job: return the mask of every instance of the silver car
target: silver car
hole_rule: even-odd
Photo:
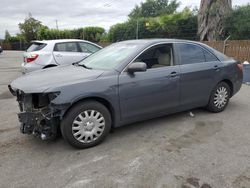
[[[37,70],[42,69],[48,68],[60,65],[65,65],[74,63],[78,62],[82,60],[93,53],[99,51],[102,47],[88,41],[82,40],[68,39],[59,40],[35,41],[32,44],[23,55],[22,72],[26,73]]]
[[[3,51],[3,49],[0,44],[0,55]]]

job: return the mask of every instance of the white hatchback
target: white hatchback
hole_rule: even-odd
[[[93,43],[84,40],[68,39],[63,39],[61,40],[55,40],[33,41],[32,44],[23,55],[22,72],[26,73],[37,70],[42,69],[48,68],[60,65],[64,65],[71,64],[78,62],[82,60],[88,56],[102,49],[102,47]]]

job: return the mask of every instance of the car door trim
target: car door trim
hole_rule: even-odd
[[[219,60],[219,58],[212,52],[204,46],[201,46],[203,45],[198,43],[192,42],[181,42],[177,41],[179,42],[175,42],[175,44],[189,44],[194,45],[199,47],[203,50],[210,54],[216,58],[218,62],[221,62],[221,60]],[[176,48],[178,52],[179,55],[180,53],[179,48],[177,45]],[[206,57],[205,59],[205,63],[214,62],[212,61],[206,61]],[[179,56],[178,56],[179,58],[181,57]],[[182,65],[181,63],[180,65]],[[180,62],[180,59],[179,60]]]
[[[163,44],[171,44],[173,45],[173,49],[174,61],[175,65],[181,65],[180,63],[179,50],[177,46],[175,45],[178,44],[191,44],[197,46],[201,48],[207,52],[215,57],[218,61],[219,62],[221,62],[218,58],[217,56],[204,46],[203,46],[200,44],[193,42],[192,41],[188,42],[176,41],[178,42],[159,42],[151,45],[147,47],[136,56],[125,66],[121,72],[121,74],[125,72],[129,65],[133,63],[134,61],[135,60],[142,54],[149,49],[155,46]]]

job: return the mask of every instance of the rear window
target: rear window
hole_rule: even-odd
[[[229,59],[230,59],[232,58],[228,57],[224,54],[220,52],[209,46],[205,44],[201,44],[205,47],[207,48],[205,49],[207,49],[211,52],[221,61],[225,61]]]
[[[33,43],[27,50],[27,52],[39,51],[40,50],[44,48],[47,44],[43,43]]]
[[[180,53],[181,60],[181,64],[183,65],[186,64],[190,64],[206,62],[204,54],[203,49],[196,45],[190,44],[178,44]]]

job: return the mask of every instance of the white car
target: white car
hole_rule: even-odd
[[[102,49],[102,47],[88,41],[83,40],[67,39],[61,40],[55,40],[33,41],[32,44],[23,55],[22,72],[25,73],[31,72],[36,70],[48,68],[60,65],[64,65],[71,64],[78,62],[82,60],[88,56]]]
[[[0,55],[3,51],[3,49],[0,45]]]

